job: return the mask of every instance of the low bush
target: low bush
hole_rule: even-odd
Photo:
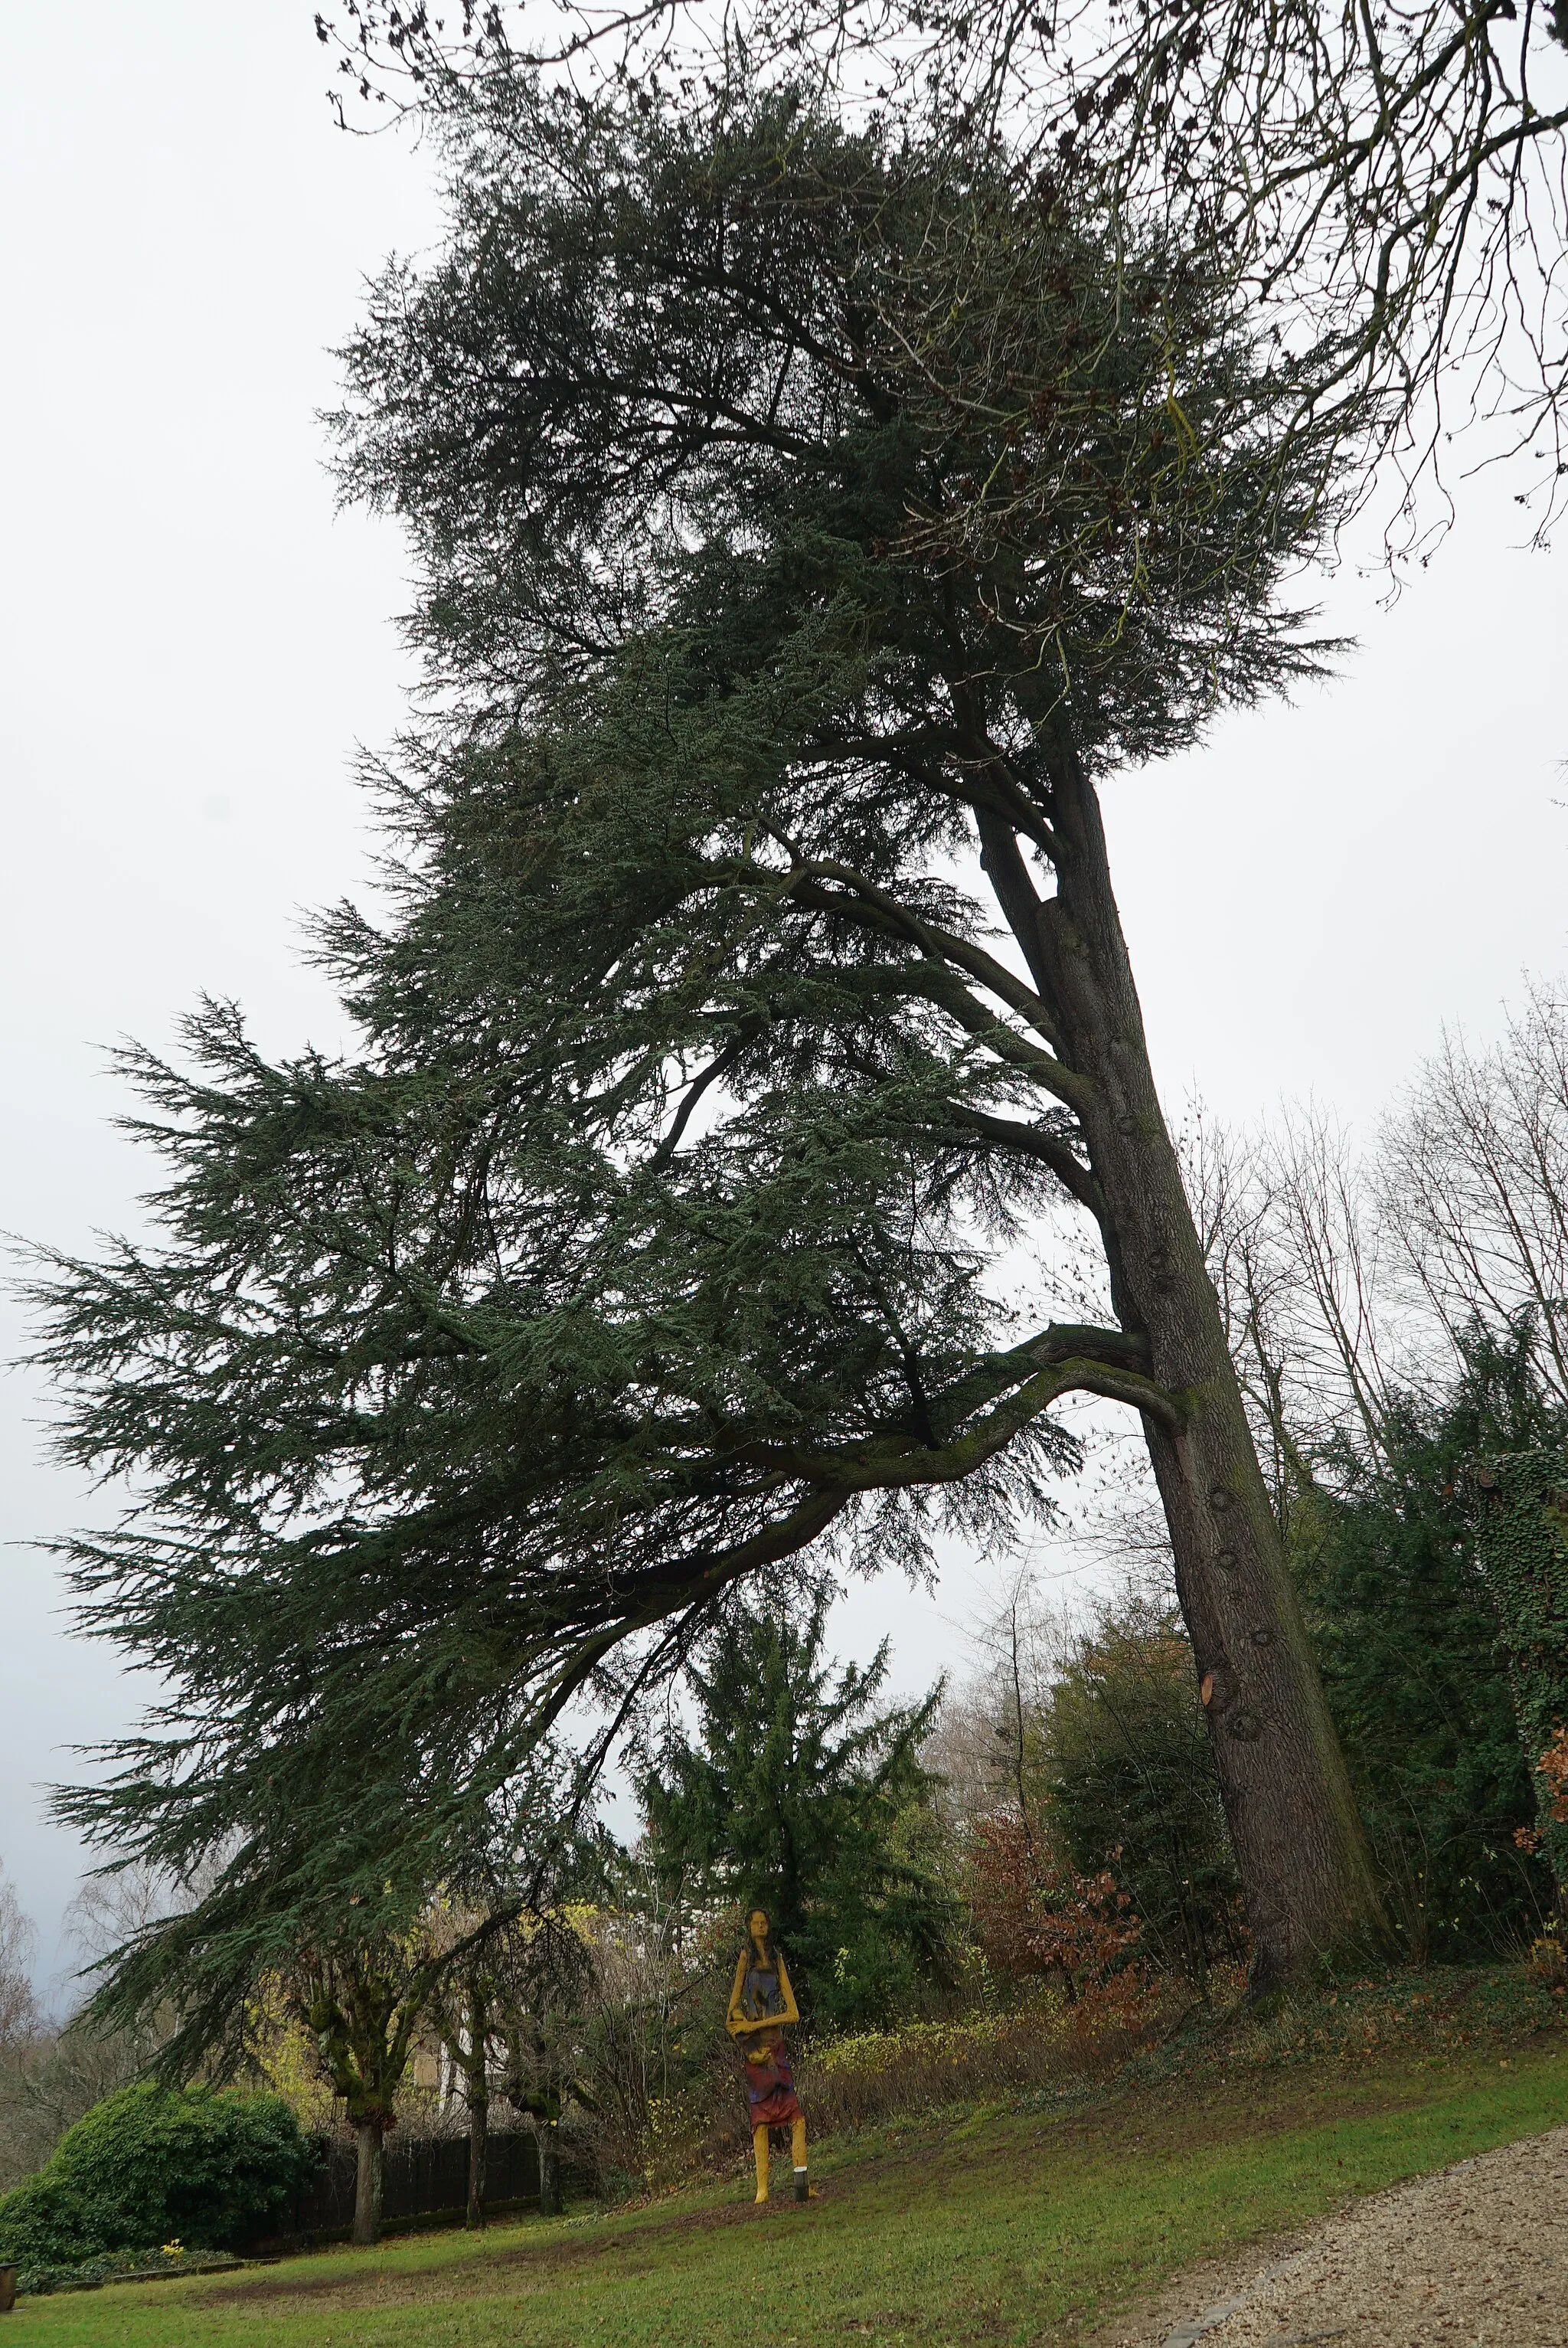
[[[208,2248],[236,2248],[274,2224],[317,2168],[320,2154],[282,2097],[202,2088],[178,2090],[141,2082],[103,2100],[66,2133],[44,2169],[0,2199],[0,2260],[26,2270],[67,2265],[178,2240]]]
[[[1568,1951],[1560,1933],[1550,1928],[1532,1941],[1526,1962],[1526,1974],[1535,1985],[1544,1988],[1559,1998],[1568,1994]]]
[[[217,2271],[236,2267],[241,2262],[230,2252],[189,2251],[176,2241],[153,2250],[116,2252],[67,2266],[49,2265],[20,2269],[17,2278],[18,2295],[41,2296],[61,2291],[94,2290],[114,2282]]]
[[[921,2119],[955,2107],[999,2106],[1039,2092],[1058,2092],[1108,2076],[1171,2027],[1191,2002],[1180,1989],[1133,1972],[1085,1989],[1071,2006],[1049,1991],[1017,2011],[937,2021],[915,2020],[896,2029],[824,2037],[798,2046],[794,2067],[813,2144],[865,2127]],[[751,2158],[751,2139],[737,2056],[729,2047],[698,2081],[651,2106],[635,2181],[645,2189],[668,2190],[695,2175],[739,2167]]]
[[[1184,1999],[1164,2003],[1158,1986],[1123,1976],[1082,1993],[1071,2007],[1048,1997],[1011,2013],[934,2023],[914,2022],[897,2030],[826,2040],[809,2051],[797,2074],[815,2134],[825,2136],[964,2105],[1005,2102],[1037,2089],[1057,2088],[1107,2075],[1169,2025]]]

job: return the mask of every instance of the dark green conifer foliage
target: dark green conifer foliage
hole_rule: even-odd
[[[345,489],[405,519],[424,580],[414,626],[430,665],[431,714],[383,785],[405,854],[382,927],[341,910],[321,939],[364,1035],[356,1059],[264,1062],[230,1006],[209,1004],[190,1025],[190,1074],[129,1055],[165,1173],[157,1243],[56,1266],[45,1293],[72,1459],[138,1482],[139,1512],[74,1551],[87,1623],[164,1678],[168,1704],[67,1815],[180,1874],[221,1850],[218,1889],[120,1968],[106,2012],[179,1989],[198,2045],[253,1978],[346,1915],[392,1921],[487,1834],[490,1800],[574,1695],[598,1694],[608,1738],[743,1578],[820,1539],[890,1566],[923,1559],[934,1520],[986,1538],[1038,1511],[1077,1453],[1050,1406],[1076,1389],[1139,1409],[1162,1480],[1232,1829],[1269,1974],[1376,1921],[1350,1807],[1153,1079],[1108,874],[1093,778],[1191,740],[1214,705],[1275,690],[1314,664],[1279,590],[1332,521],[1333,498],[1308,436],[1276,461],[1274,379],[1236,313],[1157,231],[1111,255],[1091,191],[1016,169],[992,147],[934,159],[845,133],[787,94],[673,111],[649,93],[595,108],[508,80],[454,121],[449,243],[427,270],[392,269],[348,357]],[[1089,1220],[1108,1266],[1105,1326],[1053,1321],[1049,1282],[992,1267],[1053,1202]]]
[[[1333,1494],[1317,1486],[1294,1511],[1294,1552],[1328,1694],[1400,1935],[1413,1958],[1465,1958],[1528,1941],[1553,1905],[1548,1869],[1516,1843],[1516,1830],[1535,1827],[1535,1797],[1510,1682],[1507,1630],[1486,1560],[1477,1468],[1499,1454],[1553,1440],[1554,1424],[1532,1363],[1535,1337],[1528,1316],[1500,1336],[1476,1326],[1467,1336],[1462,1371],[1447,1394],[1399,1396],[1382,1425],[1378,1457],[1344,1453],[1334,1464]]]
[[[941,1690],[906,1708],[878,1704],[889,1664],[886,1642],[868,1664],[832,1669],[825,1652],[827,1601],[819,1596],[805,1611],[735,1605],[687,1674],[698,1709],[695,1738],[672,1725],[651,1756],[639,1781],[656,1864],[674,1894],[699,1908],[764,1909],[785,1952],[805,2025],[869,2026],[916,2009],[941,1978],[951,1921],[949,1901],[928,1864],[928,1778],[918,1759]]]
[[[1074,1866],[1086,1876],[1108,1869],[1128,1895],[1142,1929],[1143,1951],[1162,1964],[1183,1972],[1204,1993],[1211,1964],[1240,1956],[1245,1946],[1238,1884],[1188,1644],[1178,1619],[1140,1601],[1109,1611],[1062,1666],[1053,1682],[1042,1733],[1050,1823],[1061,1833]]]

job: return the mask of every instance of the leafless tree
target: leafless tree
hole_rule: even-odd
[[[1427,1305],[1448,1337],[1457,1339],[1476,1317],[1497,1326],[1528,1308],[1534,1317],[1541,1344],[1540,1367],[1556,1401],[1568,1404],[1568,1009],[1560,988],[1535,980],[1496,1045],[1482,1050],[1450,1032],[1384,1126],[1378,1156],[1377,1208],[1396,1245],[1411,1303]]]
[[[1228,1133],[1208,1118],[1189,1123],[1183,1162],[1251,1413],[1272,1470],[1277,1505],[1338,1433],[1377,1456],[1395,1395],[1448,1375],[1476,1323],[1499,1331],[1528,1311],[1540,1335],[1539,1369],[1553,1399],[1568,1405],[1568,1004],[1560,987],[1534,978],[1494,1045],[1481,1048],[1451,1031],[1410,1083],[1363,1155],[1343,1128],[1316,1107],[1293,1108],[1251,1134]]]
[[[1257,1431],[1267,1453],[1277,1512],[1286,1514],[1288,1489],[1310,1476],[1307,1460],[1321,1457],[1333,1435],[1348,1432],[1375,1451],[1380,1447],[1390,1395],[1409,1365],[1410,1333],[1389,1268],[1388,1238],[1368,1171],[1344,1127],[1309,1104],[1285,1110],[1271,1123],[1242,1136],[1201,1118],[1184,1156],[1230,1339]]]
[[[94,2033],[75,2017],[58,2028],[40,2008],[29,1977],[36,1949],[35,1927],[19,1908],[13,1887],[0,1879],[0,2191],[41,2166],[64,2131],[101,2099],[135,2077],[151,2042],[120,2033]],[[89,1958],[106,1952],[118,1933],[96,1894],[77,1900],[67,1911],[67,1931]]]
[[[0,2060],[7,2057],[29,2044],[38,2034],[41,2018],[30,1975],[36,1947],[36,1927],[21,1909],[15,1889],[0,1870]]]
[[[195,1894],[173,1883],[166,1875],[142,1863],[93,1874],[83,1879],[65,1915],[67,1935],[89,1969],[162,1919],[192,1904]]]
[[[1071,1634],[1067,1615],[1044,1602],[1028,1566],[1019,1565],[1009,1574],[994,1606],[968,1632],[975,1667],[947,1690],[923,1757],[938,1777],[937,1805],[946,1827],[959,1829],[998,1813],[1016,1815],[1031,1836],[1038,1805],[1034,1788],[1035,1725],[1047,1695],[1053,1668]]]
[[[1307,413],[1333,407],[1372,461],[1392,453],[1409,491],[1437,461],[1455,422],[1444,395],[1458,384],[1466,407],[1501,417],[1500,450],[1533,459],[1518,496],[1536,499],[1541,529],[1561,507],[1565,376],[1564,245],[1568,236],[1563,137],[1568,122],[1568,10],[1530,0],[1293,0],[1265,9],[1236,0],[1198,11],[1180,0],[1146,0],[1125,14],[1097,0],[1064,6],[1031,44],[1020,0],[998,0],[993,50],[1029,93],[1050,91],[1057,131],[1097,153],[1125,201],[1169,203],[1195,241],[1247,283]]]

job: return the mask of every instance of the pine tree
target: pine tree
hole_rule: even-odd
[[[820,1592],[804,1610],[779,1603],[733,1607],[686,1675],[696,1703],[696,1735],[670,1725],[640,1772],[639,1791],[648,1819],[654,1861],[674,1894],[700,1910],[763,1908],[786,1955],[805,2024],[864,2027],[910,2011],[941,1972],[949,1924],[948,1901],[922,1847],[920,1826],[930,1786],[919,1755],[940,1698],[939,1687],[913,1706],[879,1704],[890,1663],[886,1641],[868,1663],[832,1669],[825,1653],[827,1597]]]
[[[341,910],[321,938],[364,1038],[353,1061],[266,1063],[221,1004],[191,1024],[194,1074],[131,1056],[166,1163],[160,1246],[56,1266],[47,1299],[74,1459],[140,1479],[142,1512],[75,1551],[89,1625],[166,1678],[168,1709],[67,1815],[181,1873],[215,1848],[230,1857],[185,1952],[210,2013],[300,1916],[443,1872],[538,1737],[581,1695],[603,1700],[600,1751],[748,1576],[804,1551],[918,1568],[938,1521],[985,1540],[1042,1514],[1077,1448],[1050,1406],[1084,1392],[1139,1412],[1160,1487],[1263,1982],[1380,1925],[1372,1874],[1281,1550],[1153,1076],[1107,863],[1098,791],[1122,768],[1192,742],[1214,707],[1283,688],[1317,661],[1281,589],[1334,519],[1334,488],[1307,434],[1273,432],[1277,382],[1223,293],[1155,230],[1112,246],[1091,190],[978,143],[930,156],[844,131],[794,95],[733,93],[680,112],[648,91],[595,105],[507,81],[456,121],[449,242],[425,272],[392,268],[348,356],[344,488],[406,520],[418,560],[431,713],[384,783],[405,850],[386,923]],[[1053,1319],[1048,1209],[1078,1220],[1103,1256],[1101,1323]],[[110,1996],[149,1993],[155,1949]]]

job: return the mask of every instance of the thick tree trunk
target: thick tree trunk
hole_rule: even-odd
[[[1179,1424],[1163,1425],[1145,1414],[1144,1428],[1173,1543],[1178,1596],[1194,1649],[1226,1816],[1255,1941],[1254,1985],[1260,1990],[1289,1980],[1316,1956],[1343,1947],[1381,1942],[1387,1933],[1370,1859],[1279,1539],[1197,1231],[1155,1090],[1142,1014],[1112,887],[1101,813],[1093,787],[1070,749],[1053,758],[1051,821],[1056,839],[1057,895],[1039,901],[1012,843],[988,826],[986,862],[1004,911],[1061,1022],[1063,1060],[1083,1082],[1076,1107],[1100,1194],[1114,1305],[1123,1327],[1146,1338],[1152,1375],[1175,1400]]]
[[[372,2246],[379,2240],[382,2212],[384,2154],[384,2133],[378,2122],[362,2122],[356,2126],[356,2189],[352,2237],[354,2245]]]
[[[480,2078],[470,2078],[468,2091],[468,2163],[466,2225],[469,2230],[481,2230],[485,2224],[485,2199],[489,2093]]]

